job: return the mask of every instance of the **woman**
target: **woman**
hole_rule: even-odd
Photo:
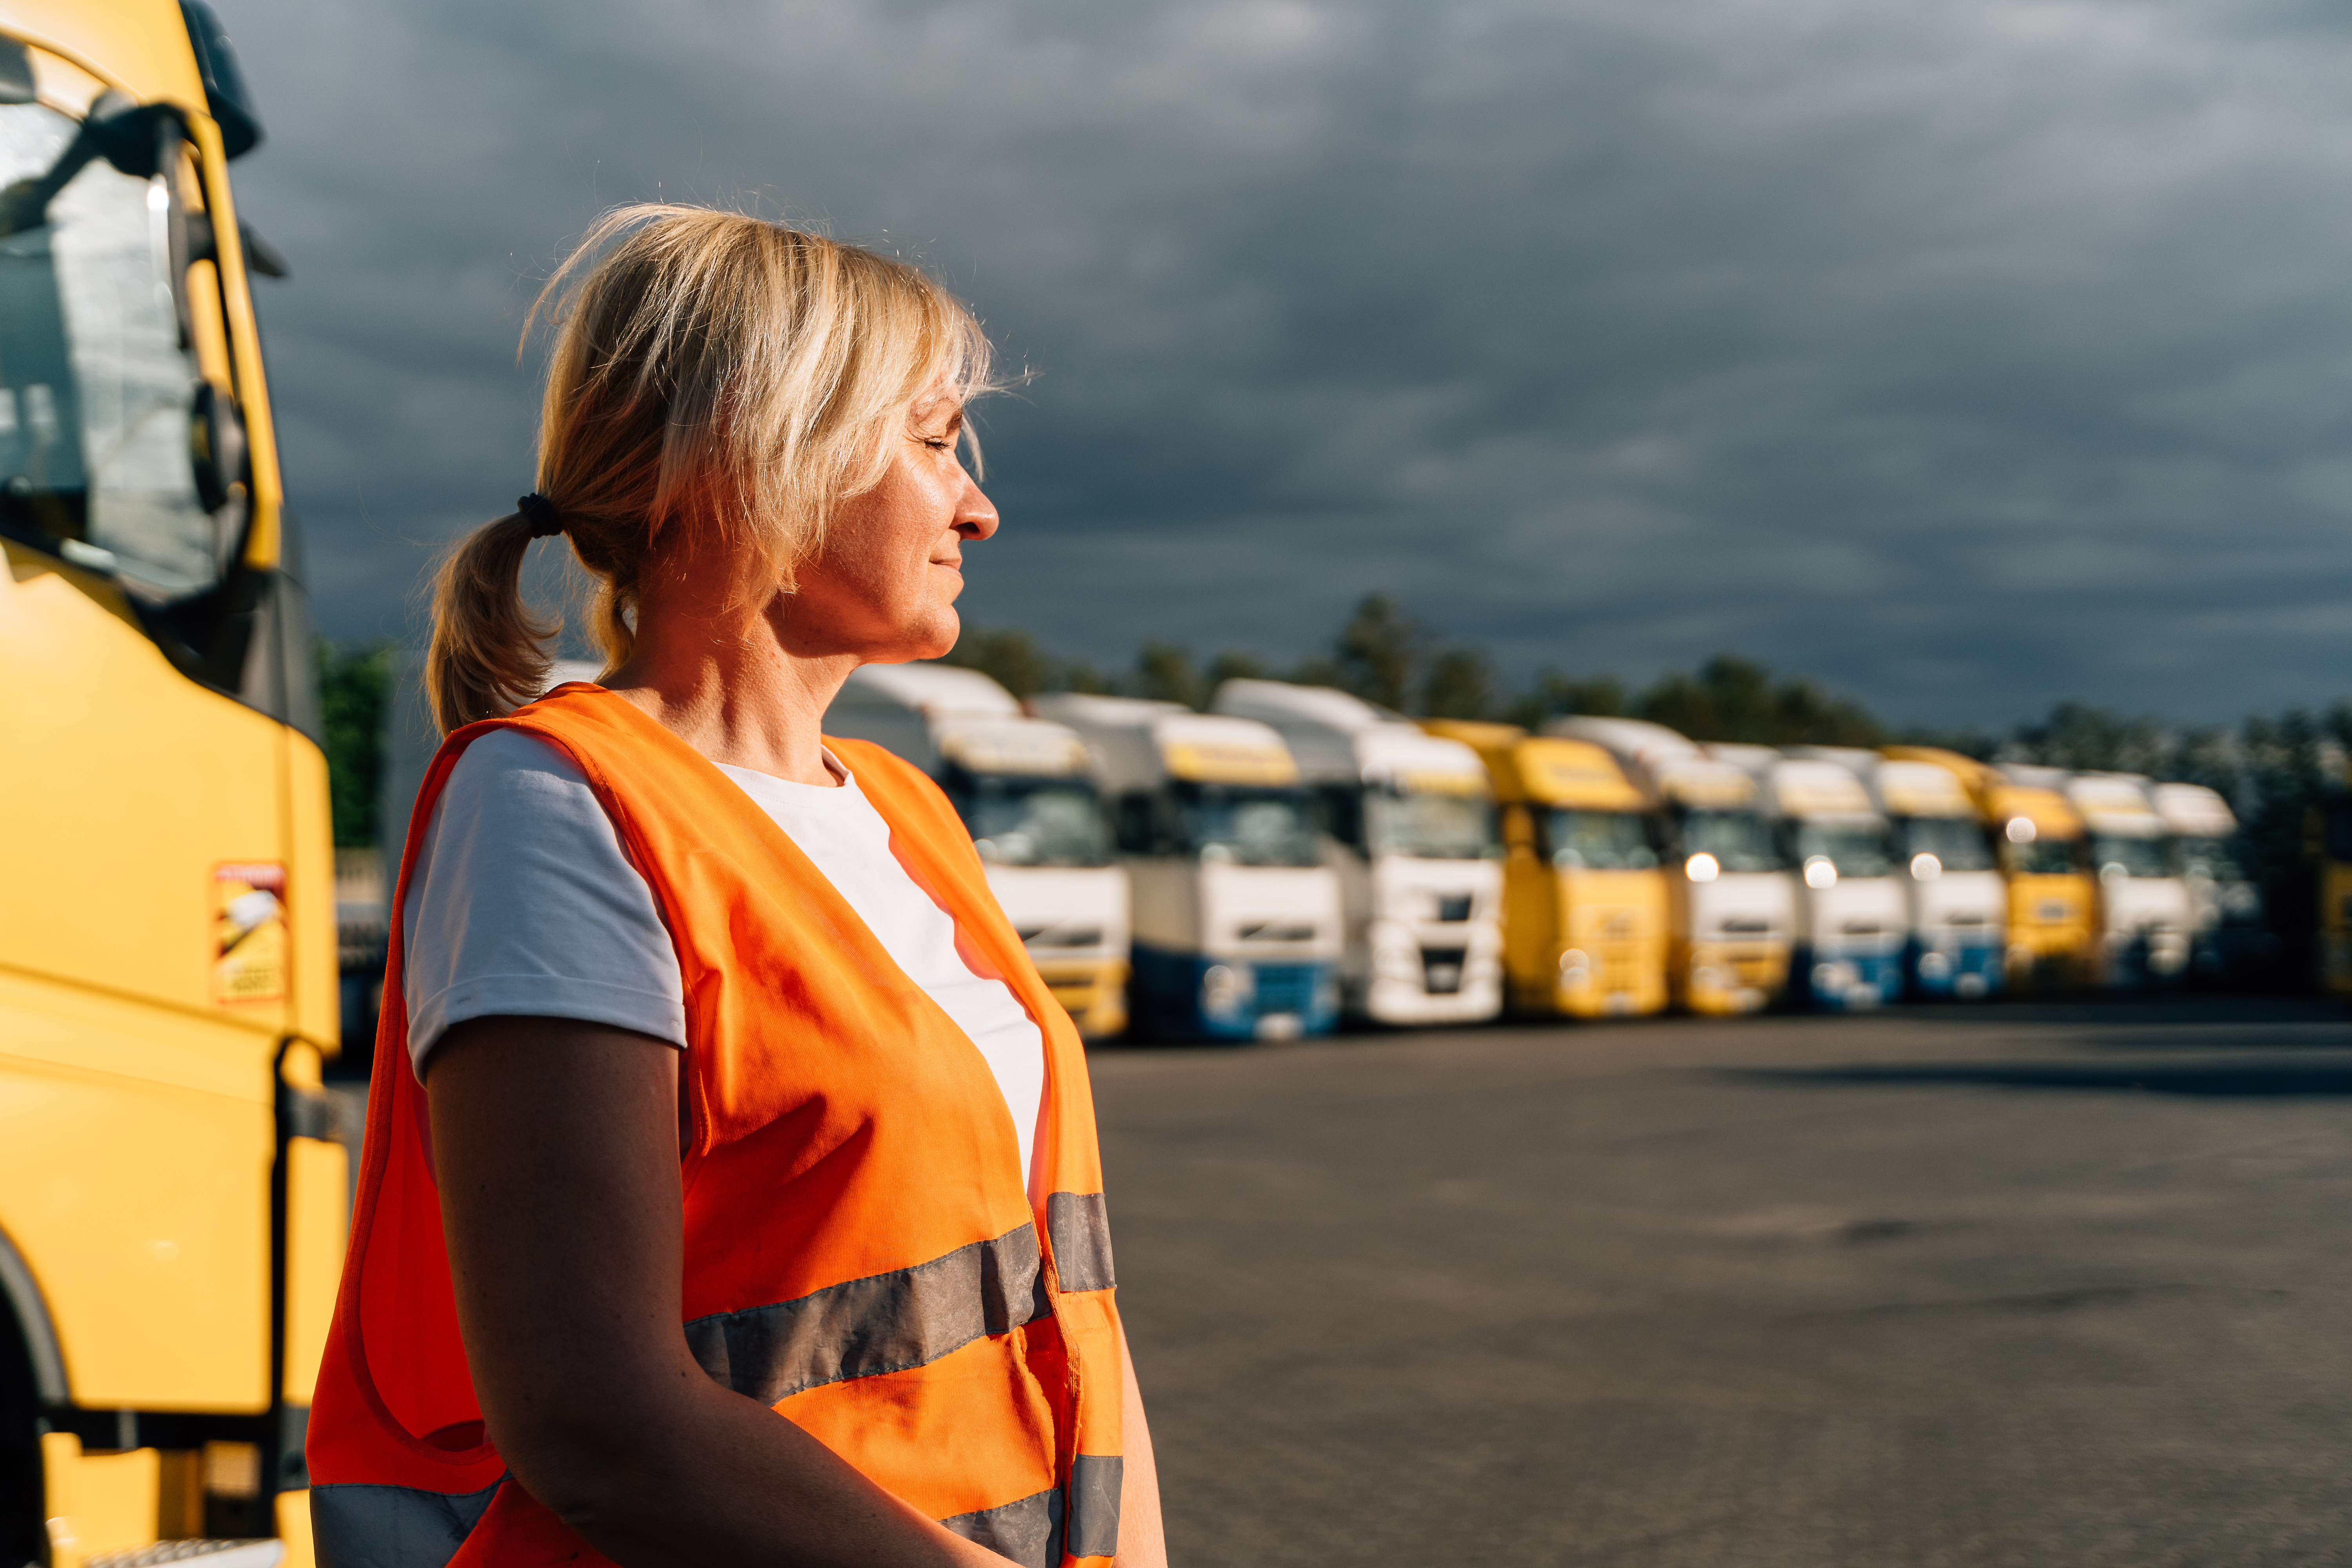
[[[420,794],[403,864],[354,1234],[308,1441],[320,1560],[330,1568],[438,1568],[444,1563],[1161,1564],[1156,1476],[1118,1315],[1083,1053],[995,904],[954,812],[919,773],[869,745],[821,740],[821,716],[852,668],[944,654],[956,640],[961,550],[994,533],[998,519],[959,458],[964,400],[987,387],[987,345],[972,318],[919,272],[869,253],[735,215],[664,205],[611,215],[549,286],[559,330],[542,416],[538,491],[457,547],[438,580],[427,684],[447,739]],[[517,581],[531,540],[561,532],[593,578],[608,674],[533,701],[548,662]]]

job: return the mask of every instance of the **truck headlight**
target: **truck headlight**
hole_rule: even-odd
[[[1200,990],[1201,1005],[1204,1013],[1216,1016],[1228,1016],[1245,1010],[1254,996],[1254,986],[1248,971],[1220,963],[1210,966],[1202,975]]]

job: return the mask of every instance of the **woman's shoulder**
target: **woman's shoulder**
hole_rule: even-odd
[[[582,770],[559,749],[521,729],[499,728],[475,737],[452,764],[434,806],[435,838],[459,833],[485,849],[501,841],[543,843],[610,838],[614,830]]]
[[[503,726],[476,736],[455,761],[444,787],[444,795],[551,793],[562,795],[590,794],[586,776],[562,750],[525,728]]]

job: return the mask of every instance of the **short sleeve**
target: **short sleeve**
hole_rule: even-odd
[[[409,1016],[408,1050],[421,1079],[427,1053],[449,1026],[488,1015],[554,1016],[614,1026],[683,1047],[686,1039],[681,980],[675,950],[645,879],[627,859],[610,820],[581,773],[557,751],[522,731],[497,730],[473,742],[455,764],[426,826],[403,906],[403,992]]]

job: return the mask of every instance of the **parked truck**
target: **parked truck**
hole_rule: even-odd
[[[2162,783],[2149,790],[2151,804],[2171,836],[2176,864],[2189,893],[2190,925],[2189,974],[2205,984],[2243,984],[2269,972],[2272,941],[2264,928],[2262,891],[2242,868],[2236,816],[2221,795],[2208,786],[2186,783]]]
[[[1278,732],[1255,721],[1196,713],[1175,703],[1066,693],[1033,700],[1037,716],[1066,725],[1087,742],[1111,797],[1115,844],[1130,886],[1130,1026],[1146,1036],[1237,1040],[1289,1038],[1329,1031],[1339,1016],[1342,920],[1338,876],[1322,859],[1313,797]]]
[[[1343,690],[1255,679],[1222,682],[1210,707],[1213,712],[1263,721],[1279,732],[1319,804],[1325,860],[1339,879],[1345,931],[1339,969],[1341,1008],[1349,1016],[1391,1025],[1462,1024],[1493,1017],[1502,1006],[1501,870],[1494,851],[1494,808],[1486,769],[1471,749],[1394,719]]]
[[[2007,896],[1986,822],[1956,773],[1931,762],[1889,758],[1873,751],[1847,748],[1807,748],[1803,753],[1841,763],[1854,772],[1889,826],[1891,857],[1905,897],[1908,937],[1904,951],[1904,985],[1908,995],[1922,999],[1986,997],[2000,990],[2005,970]]]
[[[825,713],[826,734],[877,742],[930,774],[952,801],[975,841],[992,889],[1050,989],[1087,1037],[1115,1036],[1126,1027],[1129,900],[1128,876],[1115,862],[1107,811],[1087,745],[1069,727],[1025,715],[1009,691],[979,671],[933,662],[865,666],[853,673]]]
[[[249,275],[276,265],[237,217],[226,166],[260,134],[224,31],[205,5],[161,0],[0,0],[0,725],[15,763],[0,781],[10,897],[0,904],[0,1563],[198,1560],[223,1568],[310,1563],[304,1426],[341,1264],[347,1172],[320,1070],[338,1047],[334,899],[328,793],[295,523],[284,508]]]
[[[2083,819],[2095,883],[2098,936],[2094,963],[2094,983],[2113,988],[2169,984],[2184,976],[2188,966],[2191,917],[2189,889],[2175,862],[2167,827],[2148,799],[2147,780],[2135,774],[2083,773],[2067,775],[2063,784],[2069,800]]]
[[[1642,791],[1658,822],[1668,893],[1668,984],[1672,1003],[1702,1015],[1755,1012],[1780,999],[1788,985],[1797,910],[1794,881],[1763,811],[1760,788],[1748,770],[1709,758],[1697,745],[1664,725],[1622,718],[1573,716],[1550,721],[1545,735],[1592,742],[1611,753]]]
[[[1758,778],[1785,860],[1798,869],[1798,919],[1791,957],[1791,984],[1798,1000],[1820,1008],[1858,1011],[1898,999],[1904,991],[1903,956],[1909,936],[1904,886],[1895,874],[1890,826],[1851,770],[1832,761],[1786,756],[1765,746],[1715,746],[1710,753],[1748,769]]]
[[[1472,748],[1486,768],[1501,812],[1504,903],[1503,936],[1510,1006],[1517,1012],[1586,1017],[1654,1014],[1668,1002],[1669,891],[1658,824],[1646,799],[1608,752],[1591,742],[1531,736],[1516,725],[1427,719],[1424,729]]]

